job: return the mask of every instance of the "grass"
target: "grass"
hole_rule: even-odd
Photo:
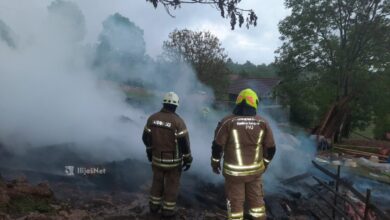
[[[13,198],[10,202],[6,208],[8,211],[8,213],[16,213],[16,214],[33,212],[46,213],[50,213],[54,212],[54,210],[50,205],[50,200],[48,199],[32,197],[33,196],[20,196],[22,197]]]
[[[355,130],[351,132],[349,139],[361,139],[364,137],[361,137],[364,136],[369,138],[374,139],[374,132],[375,124],[372,123],[363,130]],[[360,133],[362,136],[358,135]]]

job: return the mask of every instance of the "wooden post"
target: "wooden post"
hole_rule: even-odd
[[[370,204],[371,190],[369,189],[367,189],[366,194],[365,206],[364,217],[363,219],[366,220],[368,219],[368,213]]]
[[[335,191],[336,191],[334,199],[334,204],[337,208],[337,196],[338,198],[337,193],[339,192],[339,188],[340,174],[340,170],[341,166],[339,166],[341,165],[337,166],[337,176],[335,186]],[[334,220],[336,217],[336,211],[333,207],[333,211],[332,216]]]

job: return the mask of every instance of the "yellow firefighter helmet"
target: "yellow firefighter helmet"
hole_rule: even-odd
[[[256,109],[258,108],[259,100],[257,94],[251,89],[247,88],[247,89],[242,90],[239,94],[236,101],[236,104],[240,104],[241,103],[245,100],[246,103],[250,106]]]

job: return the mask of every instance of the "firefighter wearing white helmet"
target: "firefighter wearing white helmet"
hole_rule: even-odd
[[[173,92],[169,92],[165,94],[163,100],[163,104],[171,104],[177,106],[179,106],[179,98],[177,94]]]
[[[173,92],[167,92],[163,98],[163,108],[158,112],[149,117],[145,126],[142,138],[146,148],[148,159],[152,164],[153,176],[153,180],[150,195],[149,205],[151,213],[157,213],[161,208],[163,217],[173,217],[175,214],[176,201],[179,185],[181,173],[182,170],[186,171],[191,167],[192,158],[190,148],[189,136],[184,121],[175,113],[176,109],[179,105],[179,98],[177,94]]]

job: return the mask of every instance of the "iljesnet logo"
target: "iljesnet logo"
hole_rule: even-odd
[[[82,175],[102,175],[106,174],[106,168],[96,167],[77,167],[70,165],[66,166],[64,166],[65,170],[65,175],[69,176]]]
[[[74,166],[65,166],[65,174],[68,176],[74,176],[75,175],[74,172]]]

